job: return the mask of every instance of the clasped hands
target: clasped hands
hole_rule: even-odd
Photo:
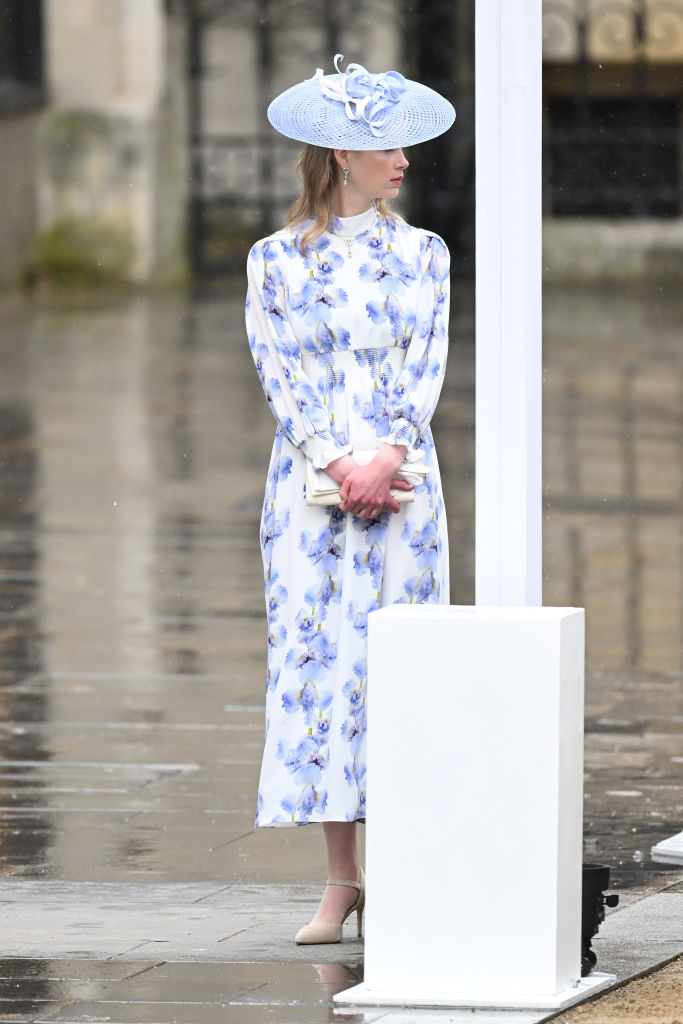
[[[400,511],[400,504],[390,493],[391,489],[411,490],[413,486],[396,475],[406,456],[407,448],[402,445],[393,445],[385,443],[369,463],[361,465],[354,460],[352,456],[346,455],[334,460],[325,467],[325,471],[340,487],[340,509],[364,519],[376,517],[381,511],[386,510],[396,513]]]

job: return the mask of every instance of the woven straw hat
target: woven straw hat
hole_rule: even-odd
[[[319,68],[314,77],[288,89],[273,100],[267,111],[268,120],[279,132],[289,138],[326,148],[357,150],[373,150],[401,148],[429,140],[445,132],[453,123],[456,114],[453,106],[434,90],[405,78],[396,71],[373,75],[359,64],[348,64],[345,73],[339,68],[344,56],[337,54],[334,63],[337,73],[326,75]]]

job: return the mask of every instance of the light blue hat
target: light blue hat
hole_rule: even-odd
[[[372,74],[359,64],[349,64],[344,73],[339,66],[344,57],[338,53],[333,61],[338,74],[325,75],[319,68],[314,77],[288,89],[273,100],[267,111],[268,120],[279,132],[289,138],[326,148],[358,150],[375,150],[407,147],[433,138],[445,132],[453,123],[456,114],[453,106],[434,90],[405,78],[396,71]]]

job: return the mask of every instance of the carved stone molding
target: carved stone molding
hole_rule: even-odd
[[[573,63],[586,58],[592,63],[630,63],[643,60],[653,63],[683,62],[683,0],[543,0],[543,56],[547,63]]]

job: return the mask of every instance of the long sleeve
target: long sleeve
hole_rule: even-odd
[[[421,281],[415,322],[403,369],[397,378],[388,401],[387,408],[391,424],[387,442],[405,445],[410,451],[419,445],[421,434],[429,424],[435,409],[444,377],[448,345],[449,283],[450,258],[447,247],[437,235],[425,234],[423,239],[424,269]]]
[[[277,258],[283,259],[283,247],[278,241],[266,240],[255,245],[250,252],[247,265],[248,289],[246,308],[247,333],[252,354],[270,408],[289,441],[303,452],[316,468],[324,468],[333,460],[351,451],[350,446],[341,444],[333,436],[329,414],[302,368],[300,347],[287,319],[286,312],[284,277]]]

